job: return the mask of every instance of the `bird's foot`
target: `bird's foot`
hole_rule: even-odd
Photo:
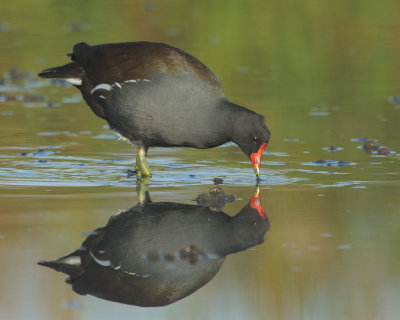
[[[146,152],[143,148],[139,148],[138,151],[136,161],[136,175],[138,180],[151,178],[150,177],[152,176],[150,170],[147,159],[145,158]]]

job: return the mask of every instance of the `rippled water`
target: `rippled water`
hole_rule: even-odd
[[[122,1],[117,5],[112,1],[87,2],[78,4],[7,0],[0,3],[0,194],[0,319],[123,319],[127,317],[157,319],[396,319],[400,313],[400,261],[399,257],[400,233],[400,81],[398,53],[400,49],[398,13],[400,4],[394,2],[351,1],[328,4],[312,1],[287,6],[279,2],[259,3],[244,1],[234,5],[230,2],[197,3],[176,1]],[[229,98],[264,115],[272,132],[271,141],[262,159],[260,191],[261,203],[270,224],[263,244],[228,255],[215,277],[193,294],[166,307],[148,308],[126,305],[76,293],[64,281],[67,276],[36,264],[40,261],[56,259],[77,249],[93,230],[105,226],[112,215],[136,205],[143,194],[136,195],[136,178],[128,171],[134,169],[136,150],[109,130],[105,122],[95,117],[74,88],[62,82],[37,79],[37,71],[67,62],[65,55],[76,42],[102,43],[129,40],[148,40],[165,42],[184,49],[206,63],[219,77]],[[208,150],[151,148],[148,156],[153,175],[147,187],[153,202],[197,205],[195,199],[209,192],[215,178],[223,179],[222,190],[236,199],[226,204],[222,211],[233,217],[252,200],[255,190],[255,176],[249,161],[234,143]],[[364,145],[369,138],[382,148],[371,150]]]

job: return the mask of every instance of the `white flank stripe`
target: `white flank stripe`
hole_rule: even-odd
[[[101,260],[95,257],[93,253],[91,252],[93,251],[89,251],[90,255],[95,262],[100,265],[106,267],[111,266],[111,262],[108,260]]]
[[[90,94],[93,94],[96,90],[100,90],[101,89],[109,91],[111,90],[111,86],[108,84],[100,84],[96,86],[91,90]]]

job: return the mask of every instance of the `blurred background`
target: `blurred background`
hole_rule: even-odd
[[[381,319],[395,319],[400,313],[400,215],[399,151],[400,147],[400,42],[399,1],[327,1],[197,1],[27,0],[21,1],[1,0],[0,8],[0,319],[117,319],[129,317],[152,319]],[[78,248],[88,232],[106,224],[111,215],[137,203],[135,178],[126,171],[134,168],[136,149],[114,136],[104,121],[92,114],[76,89],[61,82],[40,80],[35,74],[46,68],[64,64],[74,44],[83,41],[92,44],[141,40],[164,42],[190,53],[208,66],[219,78],[230,100],[264,115],[272,135],[262,166],[261,194],[262,204],[272,224],[264,245],[229,256],[216,277],[193,295],[167,307],[145,308],[124,305],[74,293],[64,281],[65,276],[37,265],[38,261],[58,258]],[[169,201],[193,204],[198,194],[208,191],[216,177],[222,178],[224,191],[237,199],[223,209],[232,216],[246,204],[254,191],[255,179],[251,165],[239,148],[229,144],[219,148],[207,150],[153,148],[148,153],[153,175],[148,187],[153,201]],[[381,151],[362,148],[367,138],[375,140]]]

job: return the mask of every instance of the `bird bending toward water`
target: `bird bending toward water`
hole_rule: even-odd
[[[201,149],[216,147],[230,141],[235,142],[250,159],[259,180],[261,156],[270,138],[270,132],[266,126],[264,117],[248,109],[228,101],[220,83],[214,74],[197,59],[181,50],[162,43],[142,42],[127,42],[96,45],[92,46],[85,43],[78,43],[73,48],[73,52],[68,54],[73,62],[61,66],[44,70],[38,76],[45,78],[60,78],[70,83],[79,89],[85,101],[96,115],[106,120],[112,129],[138,147],[136,170],[138,177],[146,178],[152,176],[145,156],[149,147],[191,147]]]

